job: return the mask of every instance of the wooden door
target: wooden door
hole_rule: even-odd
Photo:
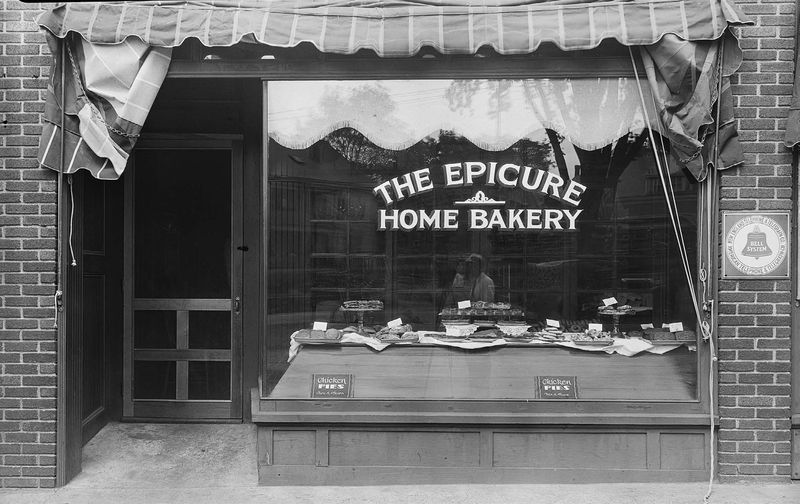
[[[84,445],[110,420],[119,418],[120,410],[122,298],[121,280],[122,270],[122,227],[120,198],[123,194],[121,182],[96,180],[84,171],[71,176],[75,201],[75,215],[73,219],[77,229],[77,239],[69,244],[70,260],[75,259],[75,265],[69,268],[77,268],[80,276],[81,322],[80,340],[82,435],[82,441]]]
[[[126,176],[126,227],[124,393],[124,416],[137,418],[202,419],[242,419],[241,356],[241,250],[241,143],[212,140],[197,142],[170,140],[149,148],[145,142],[136,152],[133,169]]]

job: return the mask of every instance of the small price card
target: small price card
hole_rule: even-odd
[[[603,299],[604,306],[610,306],[618,303],[618,302],[615,297],[609,297],[611,298],[607,298]]]
[[[599,323],[589,323],[588,325],[588,329],[591,330],[595,330],[601,332],[602,332],[603,328],[603,325]]]
[[[312,374],[312,381],[311,398],[348,398],[353,397],[353,374]]]
[[[537,397],[541,399],[578,399],[577,376],[536,376]]]
[[[401,318],[396,318],[396,319],[389,321],[387,325],[390,328],[395,328],[401,326],[403,323]]]
[[[457,304],[458,309],[466,309],[471,307],[471,301],[469,300],[465,300],[463,301],[459,301]]]
[[[560,327],[560,324],[558,320],[548,319],[546,319],[546,323],[548,327],[556,327],[556,328]]]
[[[681,322],[674,322],[676,323],[672,323],[668,324],[669,330],[671,332],[675,332],[682,331],[684,330],[683,326]]]
[[[652,323],[645,323],[647,324],[642,324],[640,325],[641,329],[653,329],[654,327]]]
[[[323,331],[327,330],[327,322],[323,322],[315,321],[313,324],[313,330]]]

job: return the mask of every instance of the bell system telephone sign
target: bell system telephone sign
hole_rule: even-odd
[[[789,212],[725,212],[723,217],[724,254],[723,261],[723,278],[789,278]]]

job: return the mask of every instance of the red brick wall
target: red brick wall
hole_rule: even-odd
[[[0,487],[52,487],[55,480],[55,340],[53,298],[55,287],[55,179],[52,173],[38,168],[35,160],[49,59],[44,39],[32,21],[38,6],[11,0],[0,0],[0,257],[0,467]],[[790,373],[791,301],[789,281],[721,281],[719,296],[719,472],[721,479],[760,478],[787,480],[790,468]],[[738,4],[756,21],[756,26],[739,29],[745,62],[733,80],[740,132],[747,158],[745,165],[728,171],[722,176],[721,203],[722,210],[771,210],[792,208],[792,152],[782,145],[784,124],[792,89],[795,31],[794,2],[784,0],[738,0]]]
[[[719,403],[720,423],[718,453],[720,479],[761,478],[788,480],[791,460],[790,431],[790,403],[791,283],[787,281],[748,280],[744,281],[721,281],[719,291]],[[733,81],[740,136],[747,157],[744,166],[724,172],[721,178],[721,210],[792,210],[792,153],[782,142],[792,92],[795,39],[795,5],[794,1],[740,0],[736,2],[757,24],[738,30],[745,60]]]
[[[50,61],[44,38],[32,21],[39,5],[3,0],[0,4],[0,487],[53,487],[55,482],[56,349],[54,323],[56,220],[56,187],[54,174],[39,168],[36,161],[41,115]]]

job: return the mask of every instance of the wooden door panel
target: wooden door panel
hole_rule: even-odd
[[[189,144],[178,144],[139,149],[126,186],[126,208],[133,209],[126,221],[126,302],[124,415],[128,417],[184,419],[238,419],[242,417],[240,348],[241,344],[240,300],[241,296],[241,261],[233,247],[241,241],[241,159],[238,142],[227,148],[182,150]]]

